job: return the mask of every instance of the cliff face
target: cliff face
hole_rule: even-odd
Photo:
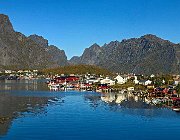
[[[68,65],[67,58],[66,54],[65,54],[64,50],[60,50],[60,49],[53,45],[51,45],[47,47],[46,50],[48,53],[49,55],[50,53],[51,58],[50,58],[53,63],[52,64],[53,67],[64,66]]]
[[[57,65],[62,65],[67,64],[67,59],[65,54],[61,53],[62,51],[57,48],[56,49],[57,52],[60,52],[59,54],[58,58],[64,62],[60,63],[55,60],[55,62],[53,58],[57,57],[56,54],[52,54],[50,50],[53,48],[48,46],[48,41],[42,37],[36,35],[32,35],[28,37],[19,32],[15,32],[11,23],[7,15],[0,14],[0,64],[0,68],[3,69],[10,68],[23,69],[27,68],[30,69],[40,69],[50,67]],[[63,54],[62,56],[60,55]]]
[[[147,74],[158,73],[179,73],[180,71],[179,62],[180,64],[180,45],[176,44],[170,42],[157,37],[157,36],[148,34],[150,35],[146,35],[139,38],[134,38],[126,40],[124,40],[121,42],[117,41],[113,41],[108,44],[106,44],[98,49],[99,50],[94,50],[90,48],[85,50],[78,63],[88,64],[92,64],[103,67],[115,72],[132,73],[130,72],[137,73]],[[84,57],[84,53],[85,55],[87,57]]]
[[[53,67],[64,66],[68,64],[67,61],[67,57],[64,51],[65,50],[61,50],[57,47],[53,45],[49,45],[48,42],[48,40],[43,38],[42,36],[35,35],[31,35],[27,38],[29,38],[35,42],[40,46],[44,48],[47,53],[49,57],[50,62],[51,62],[50,66]]]

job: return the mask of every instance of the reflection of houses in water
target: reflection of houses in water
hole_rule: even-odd
[[[101,100],[107,103],[110,102],[110,103],[114,101],[116,98],[114,93],[108,93],[110,94],[106,94],[102,96],[101,95]]]
[[[127,100],[131,100],[136,102],[143,101],[145,99],[137,95],[135,95],[129,92],[128,95],[127,99],[128,98]]]
[[[136,102],[140,101],[139,100],[138,96],[134,96],[134,101]]]
[[[126,94],[117,94],[117,97],[115,102],[118,104],[119,104],[127,99],[128,98],[124,95]]]
[[[141,105],[145,105],[149,104],[149,100],[148,100],[144,97],[139,97],[141,96],[134,95],[130,92],[126,93],[112,93],[104,94],[101,96],[101,100],[107,103],[111,103],[120,104],[124,106],[127,106],[127,104],[130,108],[133,107],[131,108],[135,107],[139,107],[137,106],[141,107]]]
[[[112,93],[102,94],[99,96],[87,95],[85,96],[85,100],[87,100],[90,106],[94,108],[100,105],[101,105],[102,102],[107,104],[99,107],[108,107],[109,109],[110,110],[114,112],[123,112],[124,114],[137,115],[145,116],[149,118],[150,118],[153,116],[161,116],[163,112],[158,111],[158,108],[155,106],[151,104],[148,103],[150,103],[149,100],[144,97],[136,95],[133,95],[131,92],[127,93],[124,92],[120,93]]]
[[[145,103],[145,98],[140,96],[134,95],[133,94],[129,92],[130,93],[120,93],[122,94],[117,93],[103,94],[101,98],[102,101],[106,102],[110,110],[114,112],[122,112],[126,114],[134,115],[138,115],[147,116],[148,118],[155,115],[155,113],[157,113],[159,112],[154,109],[155,107],[148,103],[148,99]],[[111,100],[114,99],[113,101]]]
[[[84,98],[85,100],[86,101],[87,101],[90,106],[94,108],[98,107],[100,103],[101,99],[100,95],[98,93],[97,95],[91,94],[85,94]]]
[[[127,99],[126,95],[125,94],[121,94],[109,93],[110,94],[106,94],[102,96],[101,95],[101,100],[107,103],[111,103],[114,102],[118,104],[119,104],[123,101]]]

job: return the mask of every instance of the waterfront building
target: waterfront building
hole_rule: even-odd
[[[127,78],[123,78],[123,77],[119,75],[115,78],[114,78],[117,82],[119,84],[125,84],[127,82]]]

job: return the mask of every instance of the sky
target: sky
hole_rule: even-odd
[[[123,39],[127,39],[142,36],[146,34],[152,34],[175,43],[180,43],[180,0],[0,0],[0,13],[8,15],[13,25],[15,30],[20,32],[28,36],[32,34],[37,34],[49,40],[49,44],[55,45],[59,48],[64,50],[69,60],[73,56],[79,56],[83,53],[84,49],[89,47],[93,44],[96,43],[101,46],[106,43],[116,40],[120,41]]]

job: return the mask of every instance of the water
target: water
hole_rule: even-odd
[[[115,140],[119,139],[126,140],[144,140],[161,139],[165,140],[174,139],[179,139],[180,129],[180,113],[173,112],[172,109],[156,107],[145,103],[143,99],[129,95],[125,95],[113,93],[107,95],[91,92],[77,92],[73,91],[65,92],[49,92],[43,81],[10,81],[2,82],[0,84],[1,89],[0,94],[0,139],[5,140],[47,140],[53,139],[54,140],[104,140]]]

